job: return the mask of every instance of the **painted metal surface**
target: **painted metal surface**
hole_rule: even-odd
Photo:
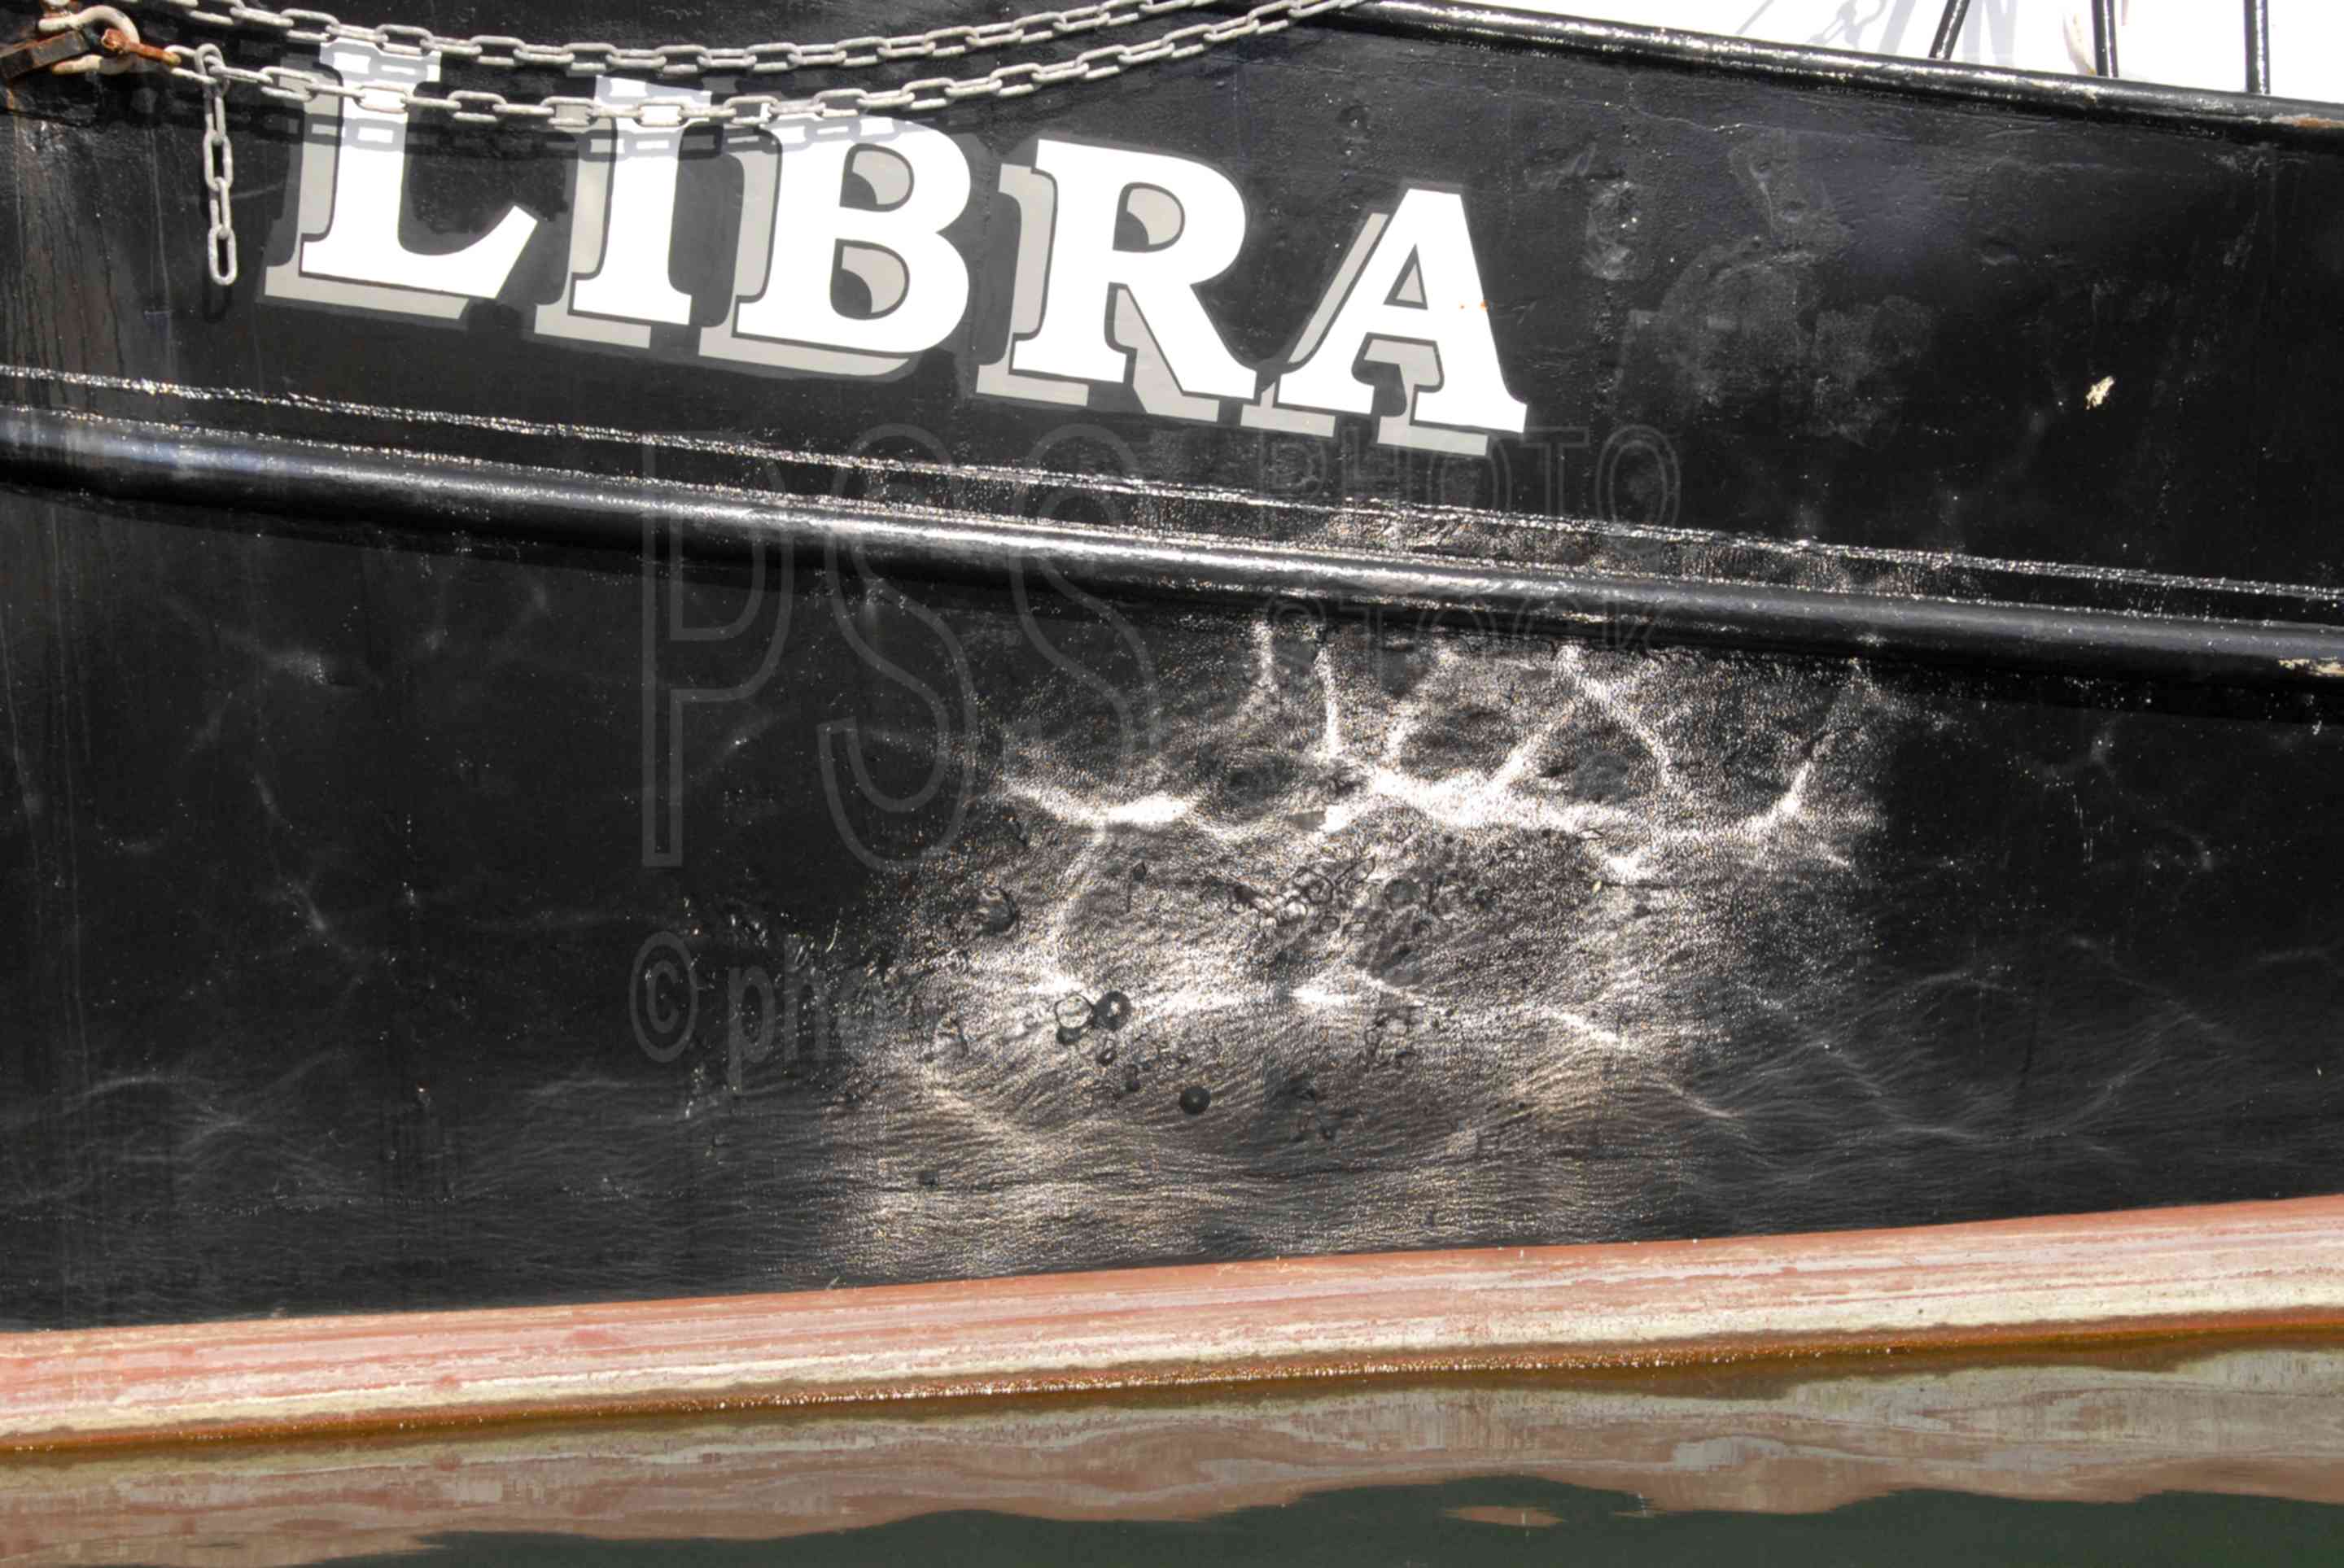
[[[685,136],[667,267],[689,316],[601,346],[541,329],[572,276],[578,137],[418,127],[394,249],[451,255],[520,212],[535,221],[493,296],[425,317],[411,298],[270,295],[318,222],[319,126],[289,109],[237,113],[242,284],[204,284],[195,101],[132,75],[17,92],[0,236],[13,290],[0,317],[11,468],[0,514],[3,684],[0,1320],[25,1328],[695,1296],[1362,1251],[1764,1235],[2336,1192],[2339,734],[2321,668],[2343,616],[2337,126],[2316,106],[1845,56],[1391,2],[1197,60],[944,115],[973,195],[942,233],[972,280],[965,317],[889,375],[778,373],[702,352],[738,307],[750,159]],[[1084,386],[1081,408],[980,390],[1011,329],[1026,214],[1003,174],[1052,137],[1187,159],[1231,181],[1246,215],[1236,262],[1196,296],[1232,357],[1268,379],[1291,363],[1359,237],[1415,191],[1454,194],[1519,431],[1444,428],[1479,451],[1392,441],[1407,357],[1327,436],[1147,405],[1138,374]],[[715,7],[502,8],[519,30],[646,38],[706,32]],[[724,518],[784,518],[793,550],[705,546]],[[855,34],[872,13],[834,5],[806,14]],[[917,558],[856,553],[891,528]]]
[[[527,1417],[714,1411],[1459,1372],[1655,1367],[1870,1352],[2138,1342],[2161,1333],[2331,1330],[2344,1324],[2344,1200],[2310,1201],[1879,1231],[1663,1243],[1318,1258],[745,1297],[462,1312],[366,1315],[23,1334],[0,1341],[0,1449],[61,1450],[126,1442],[418,1430]]]
[[[303,518],[362,508],[380,522],[502,538],[632,548],[650,532],[671,531],[687,557],[755,561],[763,551],[838,551],[881,573],[922,578],[1006,578],[1045,561],[1057,584],[1135,598],[1249,607],[1275,598],[1334,607],[1349,616],[1463,612],[1518,634],[1632,638],[1650,649],[1685,645],[2089,677],[2142,677],[2301,689],[2315,700],[2344,674],[2344,628],[1737,583],[1470,561],[1397,560],[1390,553],[1190,540],[1096,524],[1070,528],[904,513],[869,503],[792,505],[722,488],[583,477],[562,469],[433,458],[249,436],[218,436],[160,425],[21,410],[0,414],[0,450],[16,474],[116,497],[215,507],[248,517]]]

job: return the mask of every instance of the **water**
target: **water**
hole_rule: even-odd
[[[1199,1562],[1282,1568],[1442,1568],[1538,1563],[1597,1563],[1623,1568],[1703,1562],[1793,1568],[1858,1564],[2140,1568],[2142,1564],[2331,1564],[2344,1550],[2344,1510],[2262,1499],[2167,1493],[2123,1506],[1994,1502],[1945,1493],[1908,1493],[1815,1517],[1652,1513],[1632,1496],[1496,1477],[1446,1486],[1351,1492],[1196,1523],[1086,1523],[955,1513],[857,1533],[773,1543],[666,1542],[591,1543],[561,1538],[448,1535],[411,1553],[349,1560],[351,1567],[485,1568],[606,1568],[651,1563],[723,1568],[750,1563],[840,1568],[945,1561],[979,1567],[1025,1568],[1038,1563],[1189,1568]]]
[[[2108,1563],[2335,1562],[2344,1550],[2344,1342],[2327,1340],[2176,1342],[2088,1355],[1895,1356],[1567,1376],[1316,1382],[1191,1396],[1102,1396],[490,1428],[467,1432],[0,1461],[0,1561],[191,1564],[236,1563],[1227,1563],[1427,1565],[1487,1563]]]

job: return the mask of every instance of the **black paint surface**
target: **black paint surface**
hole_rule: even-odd
[[[1620,624],[1568,641],[1450,615],[1099,601],[1033,569],[952,584],[882,580],[819,552],[751,567],[381,529],[366,515],[267,520],[16,487],[0,496],[0,1320],[27,1326],[722,1292],[1318,1251],[1884,1225],[2336,1191],[2342,840],[2328,699],[1658,648]],[[1213,158],[1240,177],[1255,238],[1210,300],[1241,358],[1282,348],[1363,211],[1409,179],[1465,186],[1503,361],[1552,444],[1501,443],[1491,465],[1396,461],[1355,427],[1329,445],[965,400],[955,352],[874,388],[530,341],[518,322],[557,286],[558,231],[525,257],[510,298],[450,328],[308,311],[253,296],[291,143],[239,119],[248,283],[225,302],[201,288],[191,99],[126,79],[45,93],[12,118],[0,338],[15,401],[378,446],[1119,526],[1739,579],[2310,621],[2339,620],[2336,322],[2344,319],[2344,161],[2313,139],[2151,126],[1334,25],[949,120],[995,157],[1046,128]],[[543,140],[448,130],[414,180],[430,225],[466,233],[515,196],[547,214],[566,201],[566,153]],[[631,1006],[666,932],[692,958],[697,1030],[678,1040]],[[758,978],[796,977],[798,1040],[756,1060]],[[515,31],[593,34],[589,6],[503,7]],[[709,8],[603,21],[628,37],[704,33]],[[981,199],[960,236],[983,256],[1008,232]],[[1643,429],[1642,453],[1596,484],[1605,442]],[[852,34],[881,8],[806,7]],[[678,246],[684,279],[731,240]]]

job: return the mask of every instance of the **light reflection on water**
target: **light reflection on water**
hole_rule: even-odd
[[[0,1464],[0,1561],[191,1563],[639,1562],[1180,1561],[1400,1563],[1745,1560],[2085,1563],[2319,1561],[2344,1535],[2344,1347],[2334,1341],[2166,1346],[2061,1359],[1911,1358],[1549,1378],[1298,1387],[1197,1398],[1076,1398],[836,1414],[514,1428],[490,1435],[259,1446]]]

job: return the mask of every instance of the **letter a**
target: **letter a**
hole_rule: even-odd
[[[1487,304],[1459,194],[1409,187],[1391,216],[1371,215],[1291,357],[1290,364],[1262,403],[1246,410],[1246,423],[1267,427],[1296,427],[1291,410],[1367,415],[1374,408],[1374,387],[1354,372],[1360,359],[1399,367],[1408,404],[1399,415],[1382,420],[1378,439],[1389,444],[1479,455],[1487,448],[1486,437],[1460,432],[1521,433],[1527,426],[1528,407],[1508,391],[1498,362]]]

